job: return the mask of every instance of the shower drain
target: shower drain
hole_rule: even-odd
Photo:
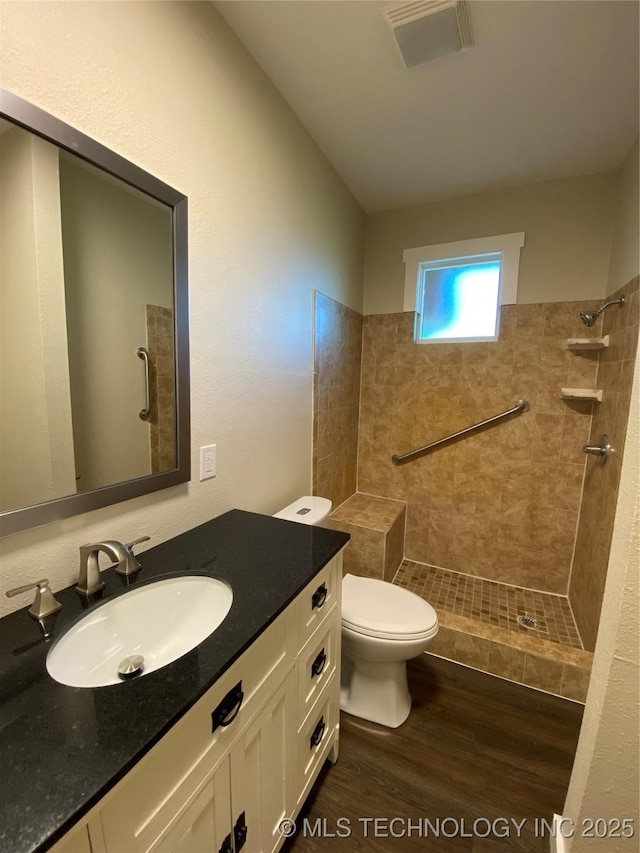
[[[529,629],[538,629],[538,623],[536,619],[528,615],[521,615],[517,617],[518,623],[523,627]]]

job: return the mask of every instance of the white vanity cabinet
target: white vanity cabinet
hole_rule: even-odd
[[[165,853],[235,853],[243,848],[248,853],[273,853],[284,841],[277,829],[282,820],[296,816],[326,757],[335,762],[338,753],[339,707],[340,596],[343,560],[340,553],[324,567],[287,608],[105,798],[52,849],[57,853]]]

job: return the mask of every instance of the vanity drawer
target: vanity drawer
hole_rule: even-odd
[[[339,645],[338,640],[340,628],[338,609],[335,605],[326,620],[308,641],[304,649],[300,652],[296,665],[297,700],[298,720],[302,722],[326,685],[336,670],[336,662]]]
[[[325,566],[305,588],[298,598],[297,606],[298,614],[299,645],[303,646],[327,616],[333,607],[340,599],[337,586],[342,581],[341,562],[341,555],[338,555]]]
[[[324,761],[334,741],[335,730],[338,723],[338,701],[335,690],[336,686],[335,674],[326,685],[326,689],[301,727],[298,732],[296,744],[296,789],[300,795],[297,801],[299,805],[306,796],[316,772]]]
[[[92,849],[90,839],[88,826],[86,822],[75,827],[68,833],[56,844],[51,848],[50,853],[91,853]]]
[[[105,798],[102,815],[106,843],[109,850],[139,851],[148,849],[149,831],[160,811],[165,826],[172,820],[189,792],[196,792],[226,752],[234,739],[251,719],[285,674],[295,655],[295,608],[288,608],[254,643],[195,705],[141,761],[127,777]]]

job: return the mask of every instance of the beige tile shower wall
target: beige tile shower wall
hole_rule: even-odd
[[[358,424],[363,318],[359,313],[316,291],[315,298],[313,410],[313,493],[331,499],[335,509],[356,491]]]
[[[351,534],[351,540],[344,556],[343,571],[357,575],[370,577],[391,582],[396,574],[403,557],[406,514],[406,507],[404,503],[370,495],[356,493],[331,514],[328,524],[331,528]]]
[[[161,306],[146,304],[146,321],[147,345],[149,354],[150,392],[150,435],[151,467],[152,473],[165,471],[175,467],[175,379],[173,361],[174,346],[173,315],[172,310]]]
[[[624,295],[627,302],[622,308],[611,307],[604,313],[603,334],[610,334],[610,346],[601,353],[596,387],[603,389],[603,400],[594,414],[589,443],[599,443],[602,434],[607,434],[616,452],[603,468],[595,456],[588,459],[569,598],[586,649],[594,650],[606,577],[629,409],[639,328],[639,280],[637,276],[609,298],[617,299]]]
[[[577,524],[585,462],[581,447],[589,438],[591,403],[567,403],[560,398],[561,386],[591,387],[595,381],[598,354],[575,355],[563,348],[567,337],[585,336],[586,329],[578,320],[578,311],[598,307],[597,301],[513,305],[503,307],[498,342],[416,345],[413,341],[414,314],[371,315],[364,318],[358,473],[358,491],[408,501],[405,558],[520,586],[566,594]],[[400,467],[392,466],[390,455],[411,450],[512,407],[520,397],[529,400],[532,411]],[[597,326],[588,333],[598,335]]]

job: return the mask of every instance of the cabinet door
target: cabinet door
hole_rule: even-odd
[[[86,822],[76,826],[68,833],[51,849],[51,853],[91,853],[91,845],[89,839],[89,833],[87,824]]]
[[[254,722],[240,738],[231,751],[231,799],[232,823],[240,830],[240,838],[236,837],[236,851],[241,847],[242,827],[246,826],[246,842],[243,849],[248,853],[271,853],[282,840],[277,828],[283,819],[291,816],[295,803],[295,708],[295,673],[291,672],[266,704]]]
[[[154,853],[210,853],[231,848],[229,782],[229,764],[226,760],[222,765],[197,793],[163,834],[159,840],[148,849]]]

